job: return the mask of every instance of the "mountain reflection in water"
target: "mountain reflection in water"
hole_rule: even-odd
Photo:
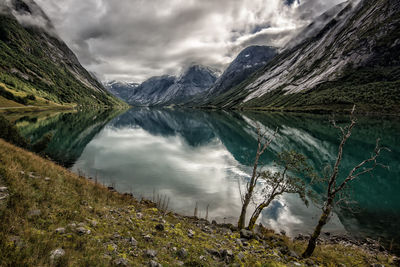
[[[192,215],[197,202],[201,215],[205,217],[205,208],[209,205],[209,218],[224,222],[235,222],[239,214],[241,204],[238,186],[245,183],[249,176],[257,144],[255,127],[258,123],[271,132],[278,126],[280,130],[278,137],[261,160],[264,168],[271,168],[274,155],[283,150],[294,150],[307,156],[311,164],[319,170],[328,163],[332,164],[336,157],[340,134],[330,125],[328,116],[273,113],[156,109],[132,109],[121,115],[109,111],[97,112],[63,113],[34,120],[22,117],[17,124],[25,136],[35,141],[50,131],[54,135],[47,152],[50,157],[76,172],[81,171],[107,184],[114,183],[120,192],[132,192],[137,196],[152,197],[153,191],[170,198],[170,208],[181,213]],[[351,183],[352,199],[358,202],[358,213],[352,213],[338,208],[325,230],[332,232],[348,232],[356,236],[369,236],[390,242],[394,238],[396,244],[400,244],[400,236],[396,223],[400,218],[400,134],[400,124],[398,120],[367,117],[360,117],[352,136],[345,148],[341,174],[345,175],[351,168],[370,155],[374,148],[376,139],[382,137],[382,143],[393,151],[383,155],[381,161],[389,166],[391,170],[377,169],[373,177],[367,176]],[[310,232],[315,225],[320,213],[318,205],[305,206],[296,195],[285,195],[262,213],[261,223],[277,230],[284,230],[290,235]],[[322,196],[323,190],[317,186],[313,189]],[[346,122],[347,117],[338,117],[338,122]]]

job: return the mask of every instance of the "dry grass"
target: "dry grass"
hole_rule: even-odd
[[[240,246],[235,243],[240,233],[225,231],[218,227],[209,225],[210,233],[204,232],[204,222],[170,213],[165,215],[150,204],[141,204],[129,196],[125,196],[111,191],[99,184],[74,174],[50,161],[41,158],[31,153],[11,145],[0,139],[0,186],[8,187],[9,197],[0,206],[0,266],[51,266],[50,252],[57,248],[64,248],[66,255],[52,265],[67,266],[112,266],[115,259],[126,259],[129,264],[135,266],[148,265],[150,260],[145,254],[146,249],[152,249],[158,252],[157,261],[165,266],[176,266],[182,261],[188,266],[225,266],[222,260],[207,253],[206,249],[222,250],[229,249],[234,253],[233,261],[243,266],[285,266],[295,261],[305,265],[306,261],[281,254],[280,249],[286,246],[300,253],[305,244],[293,243],[287,238],[268,232],[265,241],[250,241],[247,247]],[[358,249],[349,249],[336,245],[319,248],[315,256],[310,260],[323,266],[336,266],[340,263],[344,263],[348,266],[367,266],[372,263],[379,262],[389,266],[391,258],[378,255],[370,255]],[[90,230],[90,234],[78,234],[75,227],[69,227],[71,223],[82,224],[85,229]],[[189,254],[185,259],[178,259],[176,251],[184,247]],[[165,226],[164,231],[157,231],[155,226],[161,223]],[[133,246],[128,240],[132,237],[138,241],[137,246]],[[65,233],[56,233],[55,229],[65,227]],[[29,216],[34,210],[41,210],[39,215]],[[194,231],[194,237],[188,237],[188,230]],[[241,252],[244,259],[238,258]]]

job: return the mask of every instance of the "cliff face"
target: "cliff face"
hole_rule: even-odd
[[[143,83],[133,90],[127,101],[132,105],[147,106],[158,106],[174,104],[182,104],[193,99],[191,98],[202,93],[203,93],[215,83],[216,77],[212,70],[202,66],[196,65],[189,68],[178,78],[171,76],[167,76],[153,77]]]
[[[233,106],[254,107],[263,107],[268,106],[275,107],[362,103],[368,105],[384,105],[385,95],[391,95],[397,99],[400,75],[399,67],[400,63],[399,53],[400,45],[400,2],[392,0],[364,1],[357,2],[350,1],[336,7],[319,18],[290,43],[291,45],[243,85],[229,91],[212,104],[227,107]],[[298,43],[300,37],[306,37],[302,42]],[[391,102],[386,105],[396,104]]]
[[[76,56],[58,36],[50,20],[38,5],[33,0],[13,0],[0,3],[0,81],[12,89],[48,99],[57,103],[72,103],[86,105],[121,105],[120,101],[111,96],[104,88],[79,62]]]

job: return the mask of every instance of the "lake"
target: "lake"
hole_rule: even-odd
[[[169,209],[187,215],[193,215],[197,204],[199,217],[205,217],[208,205],[208,220],[236,223],[241,207],[239,186],[244,186],[249,179],[257,145],[256,124],[267,130],[280,129],[278,136],[260,162],[264,169],[272,168],[276,153],[286,150],[294,150],[307,156],[311,165],[320,172],[326,164],[334,164],[339,142],[339,132],[329,124],[329,116],[322,115],[250,112],[206,111],[183,109],[150,109],[142,108],[130,110],[122,114],[115,111],[93,111],[37,114],[14,118],[22,134],[34,142],[47,133],[53,133],[53,138],[46,152],[50,158],[77,173],[83,173],[107,185],[113,185],[118,191],[132,193],[138,198],[143,197],[150,199],[158,195],[169,199]],[[382,144],[390,148],[391,152],[383,152],[380,161],[390,169],[377,168],[373,173],[351,183],[350,198],[359,204],[348,203],[349,210],[344,207],[336,208],[333,216],[324,230],[333,233],[348,233],[354,236],[370,237],[398,245],[400,241],[398,226],[400,214],[400,122],[397,118],[359,117],[351,138],[345,148],[341,171],[342,176],[357,164],[371,155],[377,138],[382,138]],[[313,190],[321,197],[307,207],[300,200],[297,195],[284,195],[263,212],[259,222],[277,231],[284,231],[290,236],[311,232],[320,215],[323,192],[321,185],[314,185]],[[349,119],[345,116],[339,116],[336,121],[343,124]]]

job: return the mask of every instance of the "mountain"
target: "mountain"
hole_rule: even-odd
[[[182,104],[190,100],[195,96],[206,91],[208,89],[214,84],[217,78],[215,73],[210,69],[203,66],[195,65],[188,68],[179,78],[172,76],[165,76],[153,77],[147,80],[137,87],[129,97],[127,102],[133,105],[142,106],[162,106],[174,104]]]
[[[208,97],[215,95],[219,95],[224,93],[248,78],[251,74],[267,64],[277,53],[277,49],[272,47],[266,46],[250,46],[241,51],[234,61],[232,62],[208,92]]]
[[[86,70],[82,66],[75,55],[59,37],[50,20],[38,5],[32,0],[11,0],[0,3],[0,96],[11,101],[24,102],[23,104],[32,104],[42,101],[48,104],[60,104],[92,106],[106,106],[125,105],[120,101],[107,92],[100,82]]]
[[[391,112],[400,111],[400,2],[396,0],[380,0],[374,1],[362,0],[357,3],[353,1],[349,1],[324,14],[308,27],[281,53],[243,83],[210,101],[207,105],[228,108],[248,108],[317,110],[324,109],[334,110],[345,109],[356,103],[361,110]],[[300,37],[304,38],[299,42]]]
[[[112,94],[122,100],[124,100],[128,99],[133,90],[139,86],[139,83],[127,82],[111,81],[104,84],[105,88]]]

